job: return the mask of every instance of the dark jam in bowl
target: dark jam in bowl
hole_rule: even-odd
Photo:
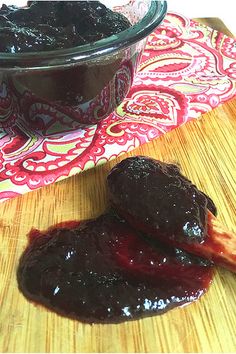
[[[21,257],[17,275],[19,288],[26,297],[62,315],[90,323],[97,322],[115,323],[163,313],[176,307],[193,302],[206,292],[212,278],[212,267],[208,261],[191,255],[179,249],[165,246],[158,242],[154,242],[133,230],[126,222],[111,212],[96,219],[80,223],[74,222],[52,228],[43,233],[34,230],[30,235],[29,245]]]
[[[90,1],[42,2],[29,2],[27,8],[20,8],[3,5],[0,11],[0,70],[1,74],[0,85],[1,98],[0,103],[0,127],[8,127],[15,124],[18,117],[31,130],[38,131],[46,135],[74,130],[82,124],[95,124],[110,115],[127,95],[132,84],[145,39],[108,55],[102,54],[93,59],[79,60],[69,64],[65,61],[64,65],[35,65],[35,56],[30,57],[31,53],[43,54],[53,50],[52,62],[58,56],[57,51],[72,48],[81,48],[80,46],[91,44],[91,51],[96,40],[104,40],[110,36],[118,34],[131,26],[127,18],[108,9],[97,1]],[[19,68],[17,63],[12,67],[6,69],[7,60],[2,61],[1,53],[10,55],[27,54],[27,65]]]
[[[49,51],[59,49],[71,48],[100,40],[123,31],[131,26],[129,20],[121,14],[113,12],[104,5],[98,1],[30,1],[26,7],[22,8],[15,6],[8,6],[3,4],[0,10],[0,52],[11,53],[19,53]]]

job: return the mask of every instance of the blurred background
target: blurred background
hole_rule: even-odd
[[[187,17],[192,18],[217,17],[221,19],[232,33],[236,37],[236,17],[234,7],[235,9],[235,1],[233,0],[190,0],[167,0],[168,4],[168,10],[179,12]]]

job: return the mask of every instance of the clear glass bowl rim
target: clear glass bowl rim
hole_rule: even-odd
[[[30,70],[30,69],[51,67],[65,66],[81,62],[85,62],[102,57],[102,56],[112,54],[131,46],[133,44],[138,42],[148,36],[154,29],[160,25],[166,14],[167,10],[167,4],[166,0],[151,0],[150,8],[144,17],[138,22],[128,29],[115,35],[109,37],[95,42],[93,43],[66,49],[62,49],[51,51],[47,51],[27,53],[0,53],[0,70],[5,69],[7,70],[24,68]]]

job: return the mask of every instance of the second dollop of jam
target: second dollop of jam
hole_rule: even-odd
[[[161,314],[177,306],[190,303],[196,300],[207,290],[212,278],[212,268],[209,262],[189,254],[176,248],[170,248],[158,242],[154,242],[133,230],[125,221],[119,218],[113,213],[108,213],[96,219],[80,223],[73,223],[51,229],[43,233],[35,231],[31,233],[28,246],[21,258],[17,274],[19,287],[26,297],[47,307],[63,315],[86,322],[119,322],[157,314]]]
[[[105,38],[118,33],[130,27],[131,25],[127,18],[121,14],[112,11],[98,1],[29,1],[27,7],[23,8],[19,8],[13,5],[12,6],[2,5],[0,12],[0,52],[12,53],[25,52],[42,51],[66,48],[69,48],[89,43]]]
[[[123,160],[113,168],[108,177],[108,184],[111,203],[122,216],[127,219],[132,226],[145,232],[150,234],[159,236],[163,241],[165,238],[176,241],[190,243],[202,243],[207,236],[207,208],[216,215],[216,209],[213,201],[196,187],[192,182],[182,175],[178,166],[161,162],[151,158],[140,156],[136,156]]]

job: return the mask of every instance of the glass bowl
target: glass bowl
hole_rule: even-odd
[[[107,5],[115,11],[123,13],[130,21],[132,25],[129,29],[93,43],[72,48],[44,52],[22,53],[9,54],[0,52],[0,128],[10,127],[21,124],[31,130],[41,132],[43,136],[77,129],[82,125],[88,125],[95,124],[109,116],[123,100],[128,93],[133,81],[146,41],[147,36],[160,24],[165,16],[167,9],[166,0],[132,0],[124,5],[124,1],[116,0],[114,7]]]

